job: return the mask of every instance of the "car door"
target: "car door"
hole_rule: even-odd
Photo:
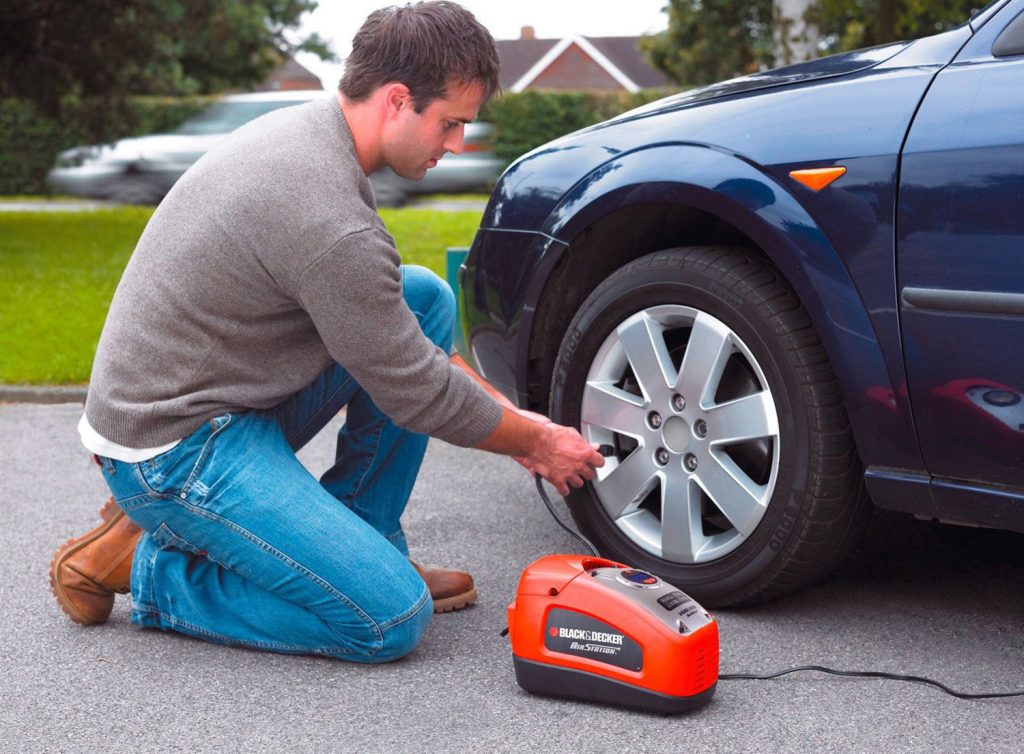
[[[920,444],[939,505],[953,512],[956,495],[971,487],[981,496],[1011,493],[1004,488],[1024,488],[1024,12],[1024,2],[1011,2],[971,38],[952,63],[938,74],[921,105],[906,140],[901,166],[897,220],[897,276],[908,387]],[[963,519],[962,510],[949,515]]]

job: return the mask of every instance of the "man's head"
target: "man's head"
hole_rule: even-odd
[[[410,91],[416,112],[421,112],[435,99],[444,97],[453,83],[464,84],[480,82],[486,102],[498,89],[498,58],[493,38],[468,10],[455,3],[444,0],[432,0],[411,5],[386,7],[372,13],[357,32],[339,89],[349,101],[358,103],[366,99],[381,86],[393,82],[402,82]]]
[[[401,176],[419,180],[446,152],[461,153],[464,124],[474,120],[481,105],[498,90],[498,57],[492,37],[470,12],[452,1],[434,0],[400,7],[394,6],[372,12],[356,35],[339,89],[344,101],[373,115],[374,128],[371,167],[388,166]]]

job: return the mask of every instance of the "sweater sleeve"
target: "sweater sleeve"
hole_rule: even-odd
[[[475,446],[495,430],[503,413],[496,401],[462,370],[452,365],[447,354],[426,337],[404,299],[399,255],[385,232],[372,228],[345,236],[300,275],[296,289],[298,300],[311,318],[332,358],[343,366],[376,403],[395,423],[411,431],[431,435],[460,446]]]

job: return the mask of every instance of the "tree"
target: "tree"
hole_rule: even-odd
[[[774,10],[773,15],[774,65],[781,66],[808,60],[818,57],[820,53],[818,46],[819,37],[816,23],[815,4],[814,0],[774,0],[773,6]]]
[[[677,84],[696,85],[711,83],[769,66],[773,60],[771,24],[772,0],[753,0],[741,3],[734,0],[669,0],[666,8],[669,18],[668,29],[660,34],[641,39],[641,45],[652,65]]]
[[[138,93],[172,95],[218,92],[231,87],[246,87],[261,81],[284,56],[298,50],[308,50],[328,59],[332,54],[316,35],[293,42],[286,35],[295,29],[302,14],[316,7],[315,0],[0,0],[0,98],[17,98],[32,102],[41,113],[58,118],[73,111],[84,131],[97,140],[104,140],[133,117],[127,98]]]
[[[976,0],[817,0],[817,21],[828,52],[835,52],[857,49],[904,39],[913,39],[931,35],[966,22],[973,13],[985,4]]]

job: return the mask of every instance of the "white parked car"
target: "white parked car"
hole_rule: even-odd
[[[186,121],[173,132],[120,140],[112,145],[76,147],[59,153],[55,166],[47,175],[47,182],[55,192],[136,204],[157,204],[181,175],[207,151],[241,125],[272,110],[335,95],[321,90],[292,91],[229,95]],[[371,179],[379,205],[400,206],[412,193],[461,192],[486,189],[497,178],[502,165],[486,148],[486,139],[492,129],[488,124],[474,123],[467,126],[465,134],[466,150],[460,155],[449,154],[419,182],[403,179],[388,170],[372,174]]]

